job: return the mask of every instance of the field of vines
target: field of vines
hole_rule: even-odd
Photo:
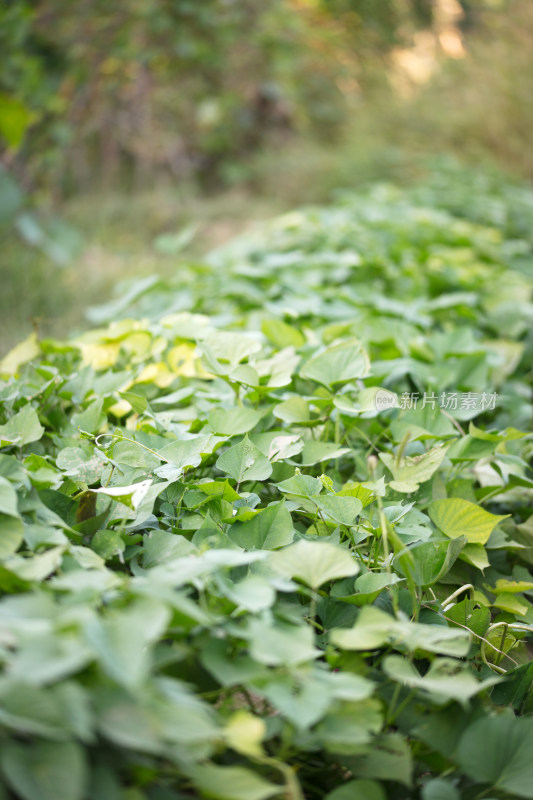
[[[89,310],[92,329],[65,341],[28,337],[0,362],[0,799],[6,800],[508,800],[533,797],[533,490],[532,453],[533,193],[519,186],[460,173],[404,189],[383,185],[339,196],[332,206],[298,209],[211,253],[203,263],[179,264],[172,282],[149,277],[121,287],[115,298]]]

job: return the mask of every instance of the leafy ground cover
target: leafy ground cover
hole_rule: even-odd
[[[340,199],[336,206],[295,211],[213,253],[204,265],[184,266],[172,282],[150,277],[122,289],[117,298],[90,312],[97,328],[68,341],[27,339],[2,360],[0,447],[0,641],[3,671],[0,681],[1,774],[4,796],[35,800],[165,800],[194,797],[218,800],[397,798],[432,800],[533,798],[533,673],[529,644],[533,627],[533,538],[531,454],[531,326],[532,194],[480,183],[459,193],[441,180],[405,192],[382,186]]]

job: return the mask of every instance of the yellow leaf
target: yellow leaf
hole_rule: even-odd
[[[136,332],[131,334],[122,340],[122,346],[125,351],[132,356],[137,358],[141,358],[147,354],[150,350],[152,342],[152,338],[150,334],[146,332]]]
[[[493,515],[474,503],[458,498],[446,498],[433,501],[428,508],[429,515],[434,523],[450,538],[456,538],[464,535],[470,544],[486,544],[495,526],[510,515]]]
[[[120,350],[120,342],[102,344],[80,342],[76,345],[80,348],[82,356],[82,364],[89,365],[98,371],[110,368],[115,364],[118,358]]]
[[[205,378],[212,377],[203,367],[200,360],[196,354],[196,344],[183,343],[174,347],[167,353],[167,360],[171,370],[177,375],[187,377],[203,377]]]
[[[260,757],[264,756],[261,744],[266,732],[266,727],[264,721],[244,709],[236,712],[230,717],[224,731],[225,738],[229,746],[236,751],[244,755],[255,757]]]
[[[532,606],[523,598],[518,598],[516,594],[509,592],[504,592],[499,594],[498,594],[492,606],[516,615],[524,616]]]
[[[176,377],[176,374],[170,371],[164,363],[160,362],[146,365],[135,380],[135,384],[142,383],[153,383],[160,388],[166,388],[173,383]]]
[[[527,581],[515,581],[504,579],[497,579],[495,586],[491,590],[489,586],[490,591],[496,594],[501,593],[520,593],[525,591],[530,592],[533,588],[533,582]]]
[[[125,416],[132,410],[132,406],[127,400],[122,398],[107,410],[117,418],[121,418]]]
[[[0,374],[4,379],[16,374],[20,366],[36,357],[40,354],[40,347],[38,343],[36,334],[33,333],[23,341],[18,344],[10,351],[6,355],[0,363]]]

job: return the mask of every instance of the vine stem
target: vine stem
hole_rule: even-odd
[[[471,584],[466,584],[461,586],[442,602],[442,608],[444,612],[449,610],[454,605],[453,601],[461,594],[465,591],[474,591],[474,586]]]
[[[162,456],[156,451],[149,447],[131,438],[127,437],[122,434],[110,433],[103,433],[98,435],[94,438],[95,444],[99,447],[101,446],[98,440],[104,437],[108,437],[116,441],[125,441],[133,444],[146,450],[155,456],[161,461],[169,462],[169,460]]]
[[[385,515],[382,501],[379,495],[377,497],[378,510],[383,546],[383,551],[385,567],[390,584],[390,590],[393,608],[396,617],[399,612],[398,598],[396,588],[393,584],[393,575],[390,560],[390,553],[388,535],[388,521]]]
[[[309,619],[314,626],[315,623],[316,614],[317,606],[317,600],[316,593],[313,591],[311,595],[310,604],[309,615]]]

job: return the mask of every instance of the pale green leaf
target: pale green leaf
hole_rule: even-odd
[[[359,572],[359,567],[356,561],[349,551],[326,542],[316,541],[308,541],[303,539],[272,556],[271,563],[275,570],[289,578],[297,578],[313,589],[317,589],[326,582],[345,577],[355,575]]]
[[[348,339],[340,343],[329,347],[311,358],[300,370],[301,377],[313,380],[330,388],[338,384],[346,383],[357,378],[361,378],[368,374],[370,367],[369,359],[360,342],[354,339]]]
[[[254,428],[263,416],[264,411],[258,410],[248,407],[236,407],[227,409],[217,409],[209,415],[208,420],[211,430],[215,433],[227,436],[237,435],[246,433]]]
[[[80,746],[73,742],[50,742],[38,741],[33,743],[19,744],[11,742],[4,746],[1,758],[3,771],[11,787],[24,800],[82,800],[85,796],[87,777],[87,769],[83,751]]]
[[[450,538],[465,536],[469,543],[486,544],[495,526],[510,515],[494,515],[474,503],[458,498],[446,498],[433,501],[428,508],[428,512],[433,522]]]
[[[438,446],[419,456],[408,456],[397,460],[396,456],[390,453],[380,453],[380,458],[392,474],[394,479],[394,484],[390,484],[398,491],[415,491],[419,488],[419,484],[428,481],[440,466],[446,454],[446,447]],[[405,489],[399,488],[400,485],[408,485],[412,487]]]
[[[189,775],[204,797],[210,800],[265,800],[282,792],[282,787],[266,780],[248,769],[242,767],[218,766],[211,764],[207,764],[189,769]]]
[[[435,659],[426,673],[422,676],[415,667],[404,658],[400,656],[391,655],[386,658],[383,665],[384,672],[392,679],[404,685],[418,689],[432,697],[436,701],[442,703],[451,700],[455,700],[464,704],[472,697],[500,680],[496,677],[483,681],[478,681],[470,669],[459,661],[446,658]]]
[[[422,800],[461,800],[461,798],[458,790],[451,781],[443,778],[434,778],[425,783],[422,789]]]
[[[27,403],[17,414],[10,418],[6,424],[0,426],[0,446],[8,444],[15,444],[20,447],[32,442],[38,441],[42,436],[45,430],[40,423],[35,409]]]
[[[305,398],[298,396],[294,396],[276,405],[273,410],[273,415],[287,423],[307,422],[310,418],[310,414],[309,405]]]
[[[249,642],[250,655],[258,662],[270,666],[284,666],[301,664],[316,659],[322,652],[314,647],[314,637],[312,627],[305,625],[297,625],[275,621],[269,623],[257,617],[250,620],[246,634]]]
[[[344,455],[350,452],[350,448],[343,447],[331,442],[324,442],[311,439],[306,441],[302,453],[301,460],[302,466],[311,466],[321,462],[339,458]]]

